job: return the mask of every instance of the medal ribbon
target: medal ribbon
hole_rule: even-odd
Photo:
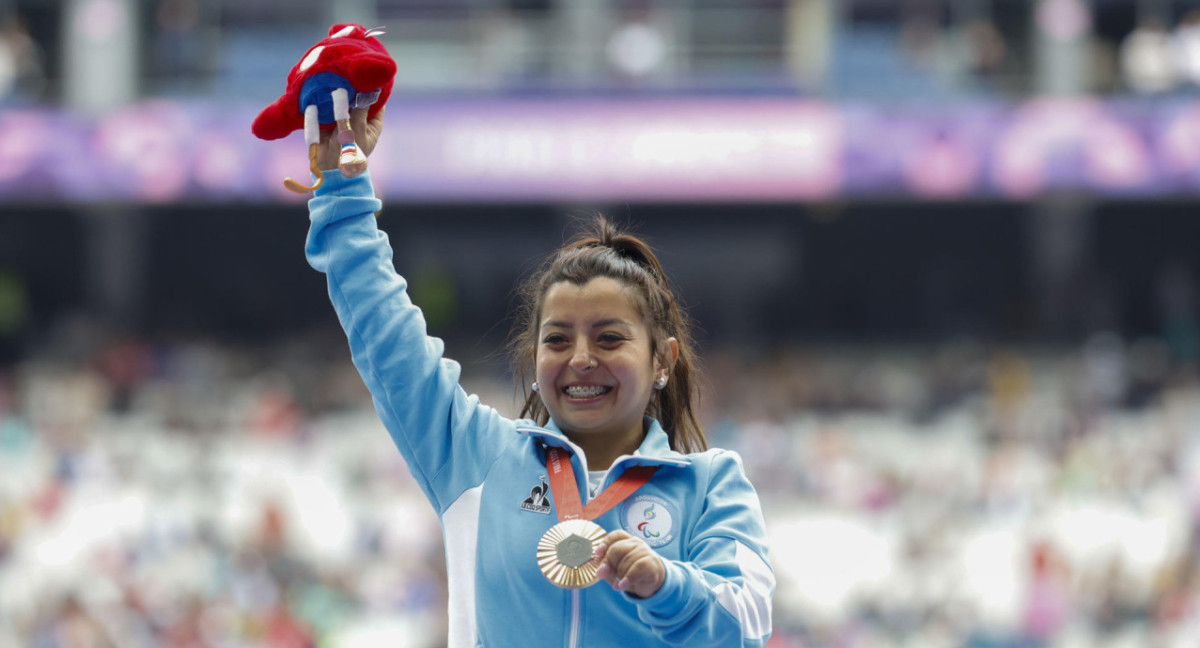
[[[558,447],[549,447],[546,451],[546,463],[550,478],[549,481],[559,522],[578,518],[593,520],[616,506],[648,481],[656,471],[657,466],[636,466],[628,468],[611,484],[601,492],[585,506],[582,506],[569,453]]]

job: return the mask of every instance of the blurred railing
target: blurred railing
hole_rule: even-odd
[[[835,99],[1000,96],[1018,98],[1057,92],[1065,78],[1070,92],[1103,94],[1146,88],[1145,79],[1166,58],[1173,78],[1155,87],[1195,85],[1188,1],[1182,0],[932,0],[893,2],[870,0],[727,0],[630,2],[565,0],[553,2],[523,0],[458,2],[343,0],[323,2],[156,0],[79,0],[63,3],[23,0],[0,5],[0,35],[17,63],[0,69],[0,98],[5,94],[9,74],[17,76],[22,94],[54,103],[61,99],[79,61],[70,56],[71,43],[87,36],[99,17],[114,22],[122,7],[127,15],[122,39],[136,41],[135,60],[110,75],[137,75],[136,92],[144,98],[168,95],[268,99],[290,66],[332,22],[357,21],[387,26],[385,41],[399,62],[398,84],[406,91],[537,91],[781,93]],[[1151,60],[1130,64],[1125,45],[1137,40]]]

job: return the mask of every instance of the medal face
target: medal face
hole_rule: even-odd
[[[547,531],[540,540],[537,550],[537,558],[540,569],[550,582],[560,587],[571,589],[585,588],[594,584],[599,580],[596,575],[600,562],[595,556],[595,551],[607,533],[594,522],[582,519],[574,519],[558,523]]]

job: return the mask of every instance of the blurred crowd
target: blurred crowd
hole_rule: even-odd
[[[405,4],[351,0],[290,2],[294,11],[282,16],[267,5],[189,0],[131,1],[130,37],[138,38],[137,85],[142,96],[271,98],[296,49],[301,51],[332,21],[346,15],[388,26],[385,40],[402,66],[397,85],[408,91],[552,92],[591,89],[609,92],[797,92],[836,99],[1001,96],[1024,97],[1051,92],[1040,80],[1053,72],[1033,44],[1040,39],[1072,44],[1085,64],[1071,72],[1073,94],[1155,94],[1196,87],[1200,79],[1200,12],[1183,2],[1141,0],[1115,20],[1104,15],[1113,8],[1076,0],[1026,0],[1004,4],[914,0],[893,3],[795,0],[772,3],[718,2],[696,6],[652,0],[585,3],[516,0],[488,3]],[[59,102],[70,77],[63,56],[66,41],[85,37],[86,20],[71,23],[66,8],[22,1],[0,10],[0,106]],[[79,11],[105,12],[122,3],[87,0],[75,4]]]
[[[8,107],[32,103],[43,94],[46,73],[42,48],[34,41],[22,16],[17,13],[0,14],[0,107]]]
[[[198,646],[442,645],[444,593],[437,522],[375,418],[356,375],[346,362],[328,363],[317,353],[326,342],[308,339],[266,352],[196,340],[154,344],[131,340],[111,340],[93,348],[85,363],[66,361],[90,341],[67,334],[57,353],[17,364],[0,379],[0,647]]]
[[[705,414],[713,444],[738,450],[764,501],[777,579],[774,648],[1192,646],[1200,644],[1200,387],[1194,362],[1180,360],[1159,340],[1128,341],[1106,333],[1077,348],[1003,348],[967,341],[922,347],[796,347],[763,355],[731,349],[708,350]],[[378,422],[336,330],[262,346],[198,339],[158,341],[98,336],[66,327],[53,347],[0,371],[0,648],[444,645],[444,591],[438,522]],[[500,371],[478,370],[464,379],[467,389],[510,415],[515,394]]]
[[[781,579],[776,599],[776,645],[794,647],[1147,647],[1179,648],[1200,644],[1200,386],[1194,364],[1174,361],[1167,345],[1153,339],[1129,343],[1112,334],[1100,334],[1077,349],[994,348],[966,342],[921,350],[810,349],[775,355],[758,363],[722,359],[715,375],[729,378],[717,386],[715,442],[739,449],[768,509],[774,566]]]
[[[1176,25],[1171,26],[1158,19],[1147,19],[1136,26],[1121,43],[1119,53],[1122,76],[1126,87],[1136,93],[1145,94],[1161,93],[1179,89],[1200,89],[1200,10],[1191,10],[1182,16]]]

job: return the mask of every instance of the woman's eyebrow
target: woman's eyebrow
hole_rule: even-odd
[[[630,322],[621,318],[607,318],[593,323],[589,327],[593,329],[614,326],[622,326],[627,327],[632,326]],[[559,320],[549,320],[541,323],[541,328],[574,329],[574,324],[570,322]]]
[[[614,326],[623,326],[628,327],[632,324],[626,320],[619,318],[609,318],[607,319],[601,320],[592,324],[592,329]]]

